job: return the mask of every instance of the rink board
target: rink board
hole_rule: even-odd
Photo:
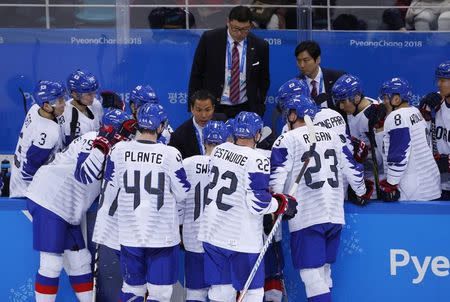
[[[335,302],[362,301],[366,302],[423,301],[445,302],[450,301],[450,293],[447,288],[450,281],[449,271],[450,243],[448,235],[450,228],[450,202],[404,202],[400,203],[373,203],[363,208],[349,204],[345,206],[347,224],[343,231],[337,263],[333,267],[333,277],[335,284],[333,296]],[[0,237],[4,243],[1,252],[2,282],[0,282],[0,300],[18,302],[33,301],[33,288],[34,276],[38,266],[38,254],[32,250],[32,242],[31,223],[21,211],[25,206],[24,200],[0,198]],[[306,301],[304,290],[297,271],[293,271],[289,251],[289,237],[284,224],[284,239],[283,248],[285,256],[285,281],[290,301]],[[66,277],[61,280],[57,301],[76,302]],[[418,278],[416,265],[422,268],[422,278]],[[181,301],[180,296],[174,297],[174,301]],[[395,276],[392,270],[396,266]]]

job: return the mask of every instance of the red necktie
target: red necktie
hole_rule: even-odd
[[[239,52],[237,47],[239,43],[235,41],[234,44],[232,51],[232,61],[231,74],[230,95],[230,101],[234,104],[238,103],[240,99],[240,89],[239,68]]]
[[[315,98],[316,97],[318,93],[317,90],[317,85],[316,87],[317,82],[314,80],[311,81],[312,89],[310,94],[312,98]]]

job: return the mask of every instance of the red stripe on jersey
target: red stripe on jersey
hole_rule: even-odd
[[[89,291],[93,290],[93,282],[88,282],[86,283],[72,284],[72,289],[73,287],[74,291],[78,293],[83,292]]]
[[[41,294],[53,295],[57,294],[58,288],[58,286],[44,285],[36,282],[35,285],[35,291]]]

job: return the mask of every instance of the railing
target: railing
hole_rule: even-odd
[[[134,0],[116,0],[116,4],[84,4],[66,3],[68,4],[55,3],[51,0],[42,0],[42,3],[27,3],[23,0],[24,3],[1,3],[2,2],[12,2],[9,0],[0,0],[0,17],[2,16],[1,10],[4,8],[45,8],[45,28],[49,29],[52,28],[51,19],[51,9],[71,8],[76,9],[104,8],[108,9],[117,8],[121,8],[121,12],[116,9],[116,16],[111,16],[120,20],[119,14],[124,13],[126,10],[129,17],[130,9],[143,8],[156,8],[163,7],[174,8],[179,7],[184,9],[186,13],[201,9],[216,8],[230,9],[237,4],[191,4],[192,0],[186,0],[181,4],[165,4],[161,3],[153,4],[134,4]],[[314,29],[312,25],[313,21],[313,12],[319,10],[326,10],[326,26],[322,29],[332,30],[333,12],[341,10],[377,10],[394,9],[407,10],[410,6],[393,6],[385,5],[381,6],[371,5],[332,5],[330,0],[327,0],[327,5],[312,5],[310,0],[298,0],[299,5],[272,5],[268,4],[260,5],[251,4],[252,1],[241,1],[242,4],[254,8],[276,8],[297,9],[297,28],[308,29]],[[425,8],[439,8],[446,7],[450,12],[450,6],[433,5],[423,7]],[[187,17],[185,28],[190,29],[189,21]],[[307,19],[300,20],[300,16]]]

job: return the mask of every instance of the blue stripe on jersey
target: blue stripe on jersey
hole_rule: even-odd
[[[176,177],[178,178],[180,182],[183,186],[184,189],[185,187],[185,192],[187,192],[190,190],[191,186],[191,185],[187,179],[187,176],[184,168],[183,167],[181,168],[175,172]]]
[[[85,152],[81,152],[78,154],[76,168],[74,174],[75,179],[83,184],[92,183],[92,179],[85,170],[83,165],[89,155],[90,154]]]
[[[106,164],[104,174],[104,180],[107,181],[112,181],[113,175],[114,177],[115,167],[114,162],[113,162],[109,156],[108,155],[106,162]]]
[[[265,208],[269,205],[271,200],[271,196],[268,191],[269,181],[269,175],[264,173],[258,172],[253,173],[249,173],[250,187],[253,192],[253,194],[259,201],[252,200],[257,206],[261,208]]]
[[[26,159],[24,163],[22,175],[23,179],[27,181],[31,181],[33,177],[36,172],[49,158],[53,150],[54,149],[43,149],[38,147],[34,145],[31,145],[26,154]]]
[[[282,167],[283,167],[285,162],[286,162],[288,153],[287,148],[274,148],[272,149],[271,158],[271,172],[273,173],[277,168]]]
[[[387,159],[388,165],[394,165],[398,167],[405,166],[406,157],[406,153],[411,141],[410,135],[409,128],[405,127],[403,128],[396,128],[389,131],[390,138],[390,142]]]
[[[350,168],[353,170],[360,173],[358,173],[353,174],[357,177],[362,177],[364,168],[362,164],[358,163],[354,158],[351,152],[348,148],[347,145],[343,145],[342,152],[343,150],[343,153],[350,164]]]

